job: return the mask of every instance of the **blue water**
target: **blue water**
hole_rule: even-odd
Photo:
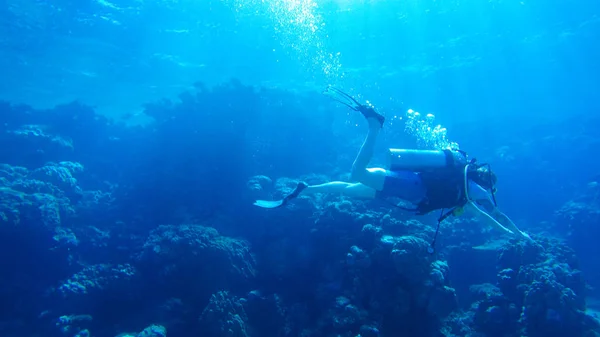
[[[600,218],[599,104],[600,80],[600,1],[470,1],[296,0],[66,1],[4,0],[0,2],[0,330],[1,336],[248,336],[567,337],[600,335],[598,238]],[[433,255],[426,252],[435,232],[437,213],[418,217],[379,200],[365,200],[334,194],[303,195],[278,210],[252,206],[256,199],[277,200],[289,195],[301,180],[310,185],[350,179],[351,166],[368,130],[364,117],[321,94],[329,84],[374,107],[386,117],[370,167],[385,167],[388,148],[444,149],[457,147],[491,166],[498,178],[497,206],[535,240],[535,244],[509,237],[468,214],[443,221]]]

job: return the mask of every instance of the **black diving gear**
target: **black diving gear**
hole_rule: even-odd
[[[378,113],[372,105],[365,105],[361,104],[355,99],[349,95],[342,91],[332,86],[328,86],[322,93],[328,96],[334,100],[346,106],[351,109],[359,112],[367,119],[371,118],[375,118],[382,126],[386,118],[384,116]]]
[[[482,211],[474,204],[469,195],[468,182],[469,180],[473,180],[474,182],[490,192],[493,201],[494,207],[498,207],[495,196],[496,189],[495,186],[497,178],[491,169],[491,165],[486,163],[477,165],[475,157],[464,168],[463,180],[464,184],[463,190],[464,196],[464,200],[459,204],[444,214],[445,209],[442,208],[437,224],[433,240],[428,248],[428,253],[434,253],[436,240],[439,233],[441,222],[452,215],[461,215],[464,211],[464,207],[469,203],[473,204],[478,211],[491,218],[488,214]]]
[[[464,190],[464,170],[468,163],[465,152],[446,150],[422,150],[390,149],[391,172],[411,172],[418,176],[418,180],[422,186],[417,186],[416,181],[403,189],[413,190],[417,188],[424,189],[424,196],[416,203],[417,207],[409,210],[419,215],[423,215],[438,209],[452,208],[466,202]],[[381,196],[387,196],[394,191],[387,191],[389,187],[395,187],[393,181],[398,174],[390,174],[386,179]]]
[[[428,251],[433,252],[441,222],[450,216],[462,214],[464,206],[469,202],[468,181],[471,180],[485,189],[490,191],[495,205],[495,189],[496,177],[491,170],[489,164],[478,164],[475,159],[469,161],[465,152],[458,150],[428,150],[390,149],[390,173],[386,178],[383,191],[378,195],[384,197],[393,196],[394,192],[386,189],[405,190],[395,196],[402,198],[400,194],[409,195],[408,191],[418,191],[425,190],[424,197],[417,203],[415,208],[398,207],[404,210],[411,211],[418,215],[427,214],[437,209],[441,210],[435,235]],[[408,180],[402,172],[418,175],[418,179]],[[404,177],[404,183],[394,183],[399,177]],[[412,183],[406,185],[407,181]]]
[[[465,204],[468,196],[465,184],[465,179],[471,180],[491,192],[492,196],[495,192],[496,177],[487,164],[478,164],[475,159],[469,161],[465,152],[458,150],[426,150],[398,149],[390,148],[390,169],[384,185],[384,189],[379,195],[383,197],[403,197],[397,194],[391,189],[420,190],[424,187],[425,191],[424,197],[416,203],[417,207],[410,210],[419,215],[423,215],[438,209],[448,209]],[[401,175],[405,184],[395,184],[392,180],[397,180]],[[400,174],[408,172],[414,174],[415,178],[409,177]]]

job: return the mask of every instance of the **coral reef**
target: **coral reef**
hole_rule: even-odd
[[[237,239],[221,236],[214,228],[197,225],[162,225],[152,231],[143,246],[138,258],[140,263],[148,273],[152,273],[157,277],[163,277],[168,279],[172,282],[178,282],[185,274],[189,277],[192,272],[196,277],[194,282],[201,282],[206,286],[213,283],[215,287],[227,287],[238,284],[242,284],[255,276],[255,263],[247,242]]]
[[[0,284],[0,335],[9,336],[83,337],[88,336],[150,337],[202,336],[449,337],[590,337],[600,334],[599,323],[586,304],[594,290],[586,281],[590,275],[600,281],[595,267],[598,208],[596,185],[589,185],[581,196],[564,201],[556,211],[554,222],[533,236],[537,244],[505,240],[472,218],[452,218],[442,223],[434,253],[429,252],[437,215],[416,218],[382,201],[354,200],[336,195],[301,196],[281,209],[263,210],[251,206],[254,199],[277,199],[291,192],[300,180],[313,184],[345,178],[339,167],[351,167],[353,148],[362,141],[329,137],[332,114],[325,113],[305,118],[305,111],[337,109],[317,96],[249,87],[234,81],[210,89],[201,84],[177,100],[147,103],[144,113],[154,121],[146,127],[127,127],[97,115],[92,108],[74,102],[45,111],[0,102],[0,141],[11,146],[0,147],[0,247],[5,263]]]
[[[498,253],[497,266],[498,271],[496,286],[490,283],[471,286],[471,290],[473,302],[469,310],[447,322],[448,330],[454,332],[461,329],[470,333],[466,336],[478,336],[477,333],[487,336],[526,336],[530,337],[547,336],[590,336],[599,331],[600,325],[595,318],[586,313],[586,284],[578,267],[578,263],[573,250],[554,240],[536,236],[537,245],[521,242],[512,242],[502,246]]]

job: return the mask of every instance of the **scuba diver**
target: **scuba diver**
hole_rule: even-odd
[[[363,105],[347,94],[333,87],[328,87],[323,93],[351,109],[361,113],[367,120],[369,127],[368,134],[353,164],[351,172],[351,182],[335,181],[317,185],[308,185],[301,181],[292,193],[277,201],[257,200],[254,205],[265,208],[275,208],[283,206],[300,195],[308,195],[322,193],[341,194],[352,198],[367,199],[383,199],[396,198],[412,204],[412,208],[393,205],[404,210],[411,211],[418,215],[424,215],[436,210],[440,210],[436,233],[430,248],[433,250],[441,222],[451,215],[459,215],[468,210],[480,214],[495,227],[515,237],[532,241],[529,235],[519,230],[515,224],[504,214],[498,210],[495,197],[496,176],[491,170],[489,164],[480,164],[475,159],[469,160],[465,152],[458,150],[435,150],[389,149],[390,169],[367,167],[373,155],[376,139],[385,121],[384,116],[378,113],[372,105]]]

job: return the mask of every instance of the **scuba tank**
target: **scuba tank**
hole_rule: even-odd
[[[401,149],[389,148],[390,160],[390,171],[408,171],[419,172],[428,171],[434,169],[464,167],[467,163],[466,155],[462,152],[458,151],[444,150],[427,150]]]

